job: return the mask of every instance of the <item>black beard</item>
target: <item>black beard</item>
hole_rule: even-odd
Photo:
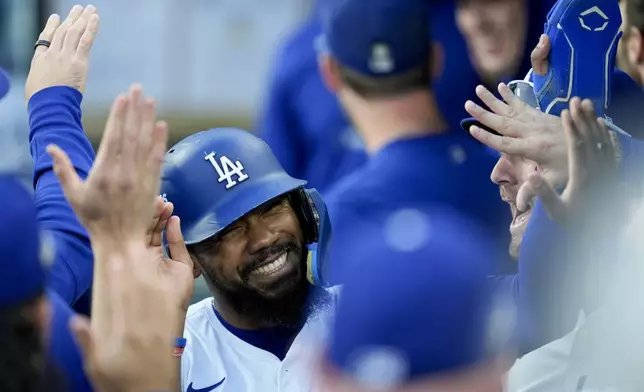
[[[307,255],[296,243],[291,242],[281,246],[279,250],[272,250],[271,254],[280,253],[285,250],[301,255],[299,267],[294,275],[286,279],[295,280],[293,284],[283,283],[291,287],[274,297],[269,297],[246,285],[248,275],[246,271],[250,270],[255,263],[251,263],[241,271],[240,275],[244,284],[232,284],[222,281],[215,271],[207,271],[206,278],[212,285],[224,298],[231,309],[238,314],[256,321],[263,325],[272,327],[276,326],[299,329],[309,317],[327,308],[331,302],[330,296],[325,290],[314,287],[308,281],[306,276],[307,264]]]

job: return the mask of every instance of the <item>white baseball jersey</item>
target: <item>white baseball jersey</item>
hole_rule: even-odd
[[[213,298],[208,298],[191,306],[188,311],[184,333],[187,343],[181,361],[181,391],[190,392],[301,392],[317,391],[314,387],[314,374],[321,349],[328,333],[328,322],[333,310],[333,305],[329,310],[310,318],[294,340],[283,361],[271,353],[256,347],[242,340],[229,331],[219,320],[213,309]],[[333,296],[338,294],[334,289]]]
[[[580,361],[575,352],[579,333],[586,327],[587,320],[582,313],[575,329],[563,337],[539,348],[527,354],[515,362],[508,375],[505,392],[617,392],[618,390],[603,385],[596,373],[584,365],[584,361]]]

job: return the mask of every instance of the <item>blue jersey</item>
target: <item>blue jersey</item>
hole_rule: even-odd
[[[315,49],[315,40],[323,33],[319,16],[316,10],[294,34],[289,37],[277,54],[263,111],[257,124],[259,136],[267,142],[289,175],[309,181],[309,187],[315,188],[323,194],[344,177],[361,167],[366,160],[363,143],[343,111],[336,97],[325,86],[318,70],[318,56]],[[478,78],[469,61],[465,43],[458,31],[454,19],[454,2],[442,2],[431,6],[432,26],[431,37],[444,47],[443,70],[433,87],[442,114],[450,127],[457,129],[462,118],[467,116],[462,104],[473,95]]]
[[[79,347],[78,347],[69,327],[70,322],[75,313],[64,300],[54,292],[49,291],[48,298],[52,308],[52,315],[49,332],[50,336],[49,345],[49,353],[50,357],[62,373],[68,386],[70,391],[77,392],[92,391],[91,385],[85,374]]]
[[[500,199],[498,187],[490,180],[490,174],[499,157],[466,133],[458,131],[424,137],[398,140],[384,147],[374,155],[366,166],[341,182],[326,198],[334,232],[330,262],[333,276],[337,276],[333,270],[344,267],[336,264],[338,260],[352,260],[348,252],[361,250],[352,248],[352,244],[359,235],[351,228],[358,221],[369,218],[370,214],[381,209],[426,203],[451,207],[484,227],[492,238],[496,239],[500,246],[507,247],[508,235],[508,226],[511,219],[509,207]]]
[[[258,124],[258,130],[260,137],[267,142],[286,171],[292,176],[308,180],[309,186],[324,192],[343,177],[361,166],[367,160],[361,140],[344,114],[337,99],[324,85],[318,70],[317,56],[314,46],[314,41],[322,31],[316,15],[312,15],[287,41],[278,53],[264,109]]]
[[[58,86],[45,89],[35,94],[29,101],[30,129],[30,145],[34,163],[34,174],[35,198],[39,224],[53,235],[56,249],[54,263],[49,269],[48,284],[48,296],[53,309],[53,316],[50,326],[50,355],[55,363],[63,372],[72,391],[91,391],[90,385],[85,376],[79,352],[69,330],[69,319],[74,313],[70,306],[89,291],[93,276],[93,257],[87,232],[83,228],[66,200],[61,187],[53,171],[52,161],[45,149],[48,144],[56,144],[66,151],[80,176],[86,177],[94,161],[94,152],[82,129],[81,120],[81,93],[71,88]]]

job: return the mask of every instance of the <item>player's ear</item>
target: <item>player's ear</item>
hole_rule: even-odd
[[[202,274],[202,269],[201,269],[199,261],[197,257],[191,253],[190,256],[192,260],[193,264],[193,273],[194,279],[195,279],[199,278]]]
[[[339,65],[331,56],[327,55],[320,55],[318,60],[319,70],[325,85],[331,92],[336,93],[340,90],[342,84],[341,81]]]
[[[442,75],[444,68],[444,53],[442,45],[436,42],[431,43],[430,58],[430,69],[433,81],[437,80]]]
[[[639,29],[633,26],[628,33],[628,37],[625,43],[629,62],[633,64],[640,64],[644,62],[644,38],[641,33]]]

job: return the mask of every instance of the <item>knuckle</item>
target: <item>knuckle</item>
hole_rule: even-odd
[[[102,193],[107,193],[105,192],[109,191],[111,182],[109,177],[107,176],[100,176],[97,180],[96,185],[97,189]]]
[[[508,117],[513,118],[517,116],[518,114],[517,110],[513,107],[510,106],[509,109],[508,113]],[[507,118],[506,121],[507,123]]]
[[[510,138],[504,136],[500,138],[501,145],[503,148],[507,148],[510,147]]]
[[[81,27],[77,25],[74,25],[70,27],[67,33],[70,36],[78,36],[82,34],[83,30]]]
[[[502,117],[502,121],[501,128],[504,130],[509,130],[511,125],[510,122],[510,117],[504,116]]]
[[[79,48],[84,49],[88,48],[91,44],[91,37],[85,36],[83,36],[80,41],[79,44]]]
[[[116,189],[122,194],[129,193],[134,189],[135,185],[134,180],[133,182],[132,176],[128,175],[124,176],[119,176],[115,182],[116,185]]]

